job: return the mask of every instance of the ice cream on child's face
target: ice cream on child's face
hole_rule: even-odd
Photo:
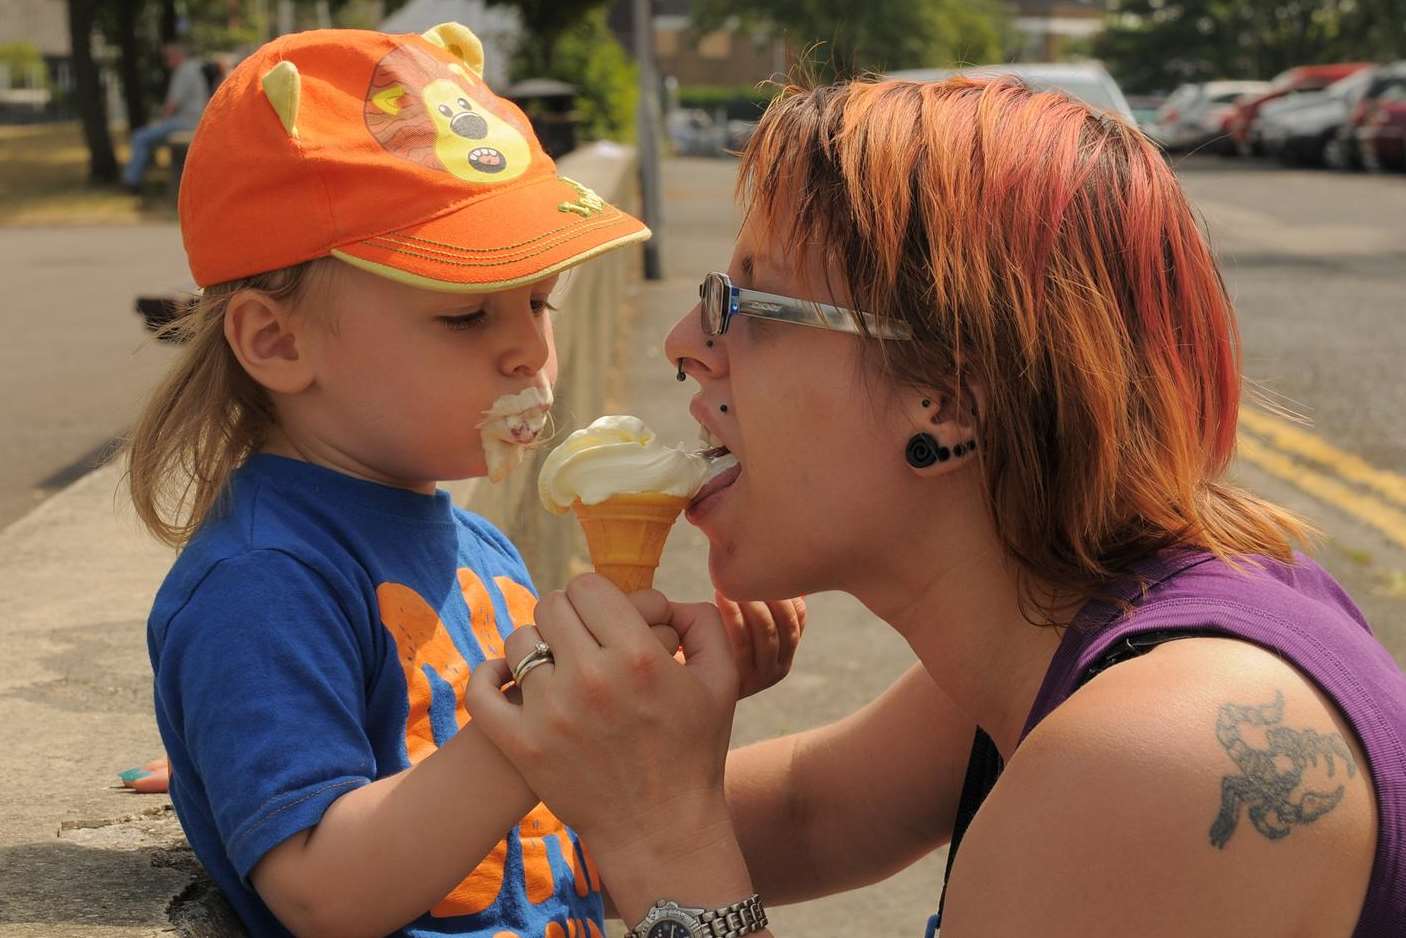
[[[483,415],[479,427],[490,481],[500,482],[521,462],[526,447],[536,441],[544,426],[553,401],[552,388],[544,384],[499,398]]]
[[[617,495],[634,494],[660,494],[689,499],[697,492],[713,468],[705,457],[662,444],[643,422],[632,416],[603,416],[588,427],[574,432],[547,457],[539,476],[539,495],[550,512],[566,513],[578,499],[583,505],[595,505]]]

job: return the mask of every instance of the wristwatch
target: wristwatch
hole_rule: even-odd
[[[738,938],[759,931],[768,925],[767,915],[757,894],[744,900],[724,907],[709,909],[683,907],[673,900],[658,900],[648,911],[644,919],[626,934],[625,938]]]

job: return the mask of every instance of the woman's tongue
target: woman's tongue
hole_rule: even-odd
[[[736,457],[729,452],[715,459],[709,475],[693,499],[692,504],[696,505],[706,498],[727,487],[734,483],[741,473],[741,467]]]

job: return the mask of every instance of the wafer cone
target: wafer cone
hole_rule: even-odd
[[[616,496],[594,505],[585,505],[578,499],[572,507],[585,534],[595,571],[613,582],[618,588],[627,593],[650,588],[669,532],[681,511],[689,503],[687,498],[658,494],[631,494]]]

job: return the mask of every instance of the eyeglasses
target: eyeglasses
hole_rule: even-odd
[[[726,274],[715,272],[706,275],[699,289],[703,331],[711,337],[726,334],[732,318],[738,314],[865,336],[858,323],[863,322],[872,337],[906,340],[913,338],[911,328],[904,322],[879,318],[870,314],[827,304],[735,287]]]

